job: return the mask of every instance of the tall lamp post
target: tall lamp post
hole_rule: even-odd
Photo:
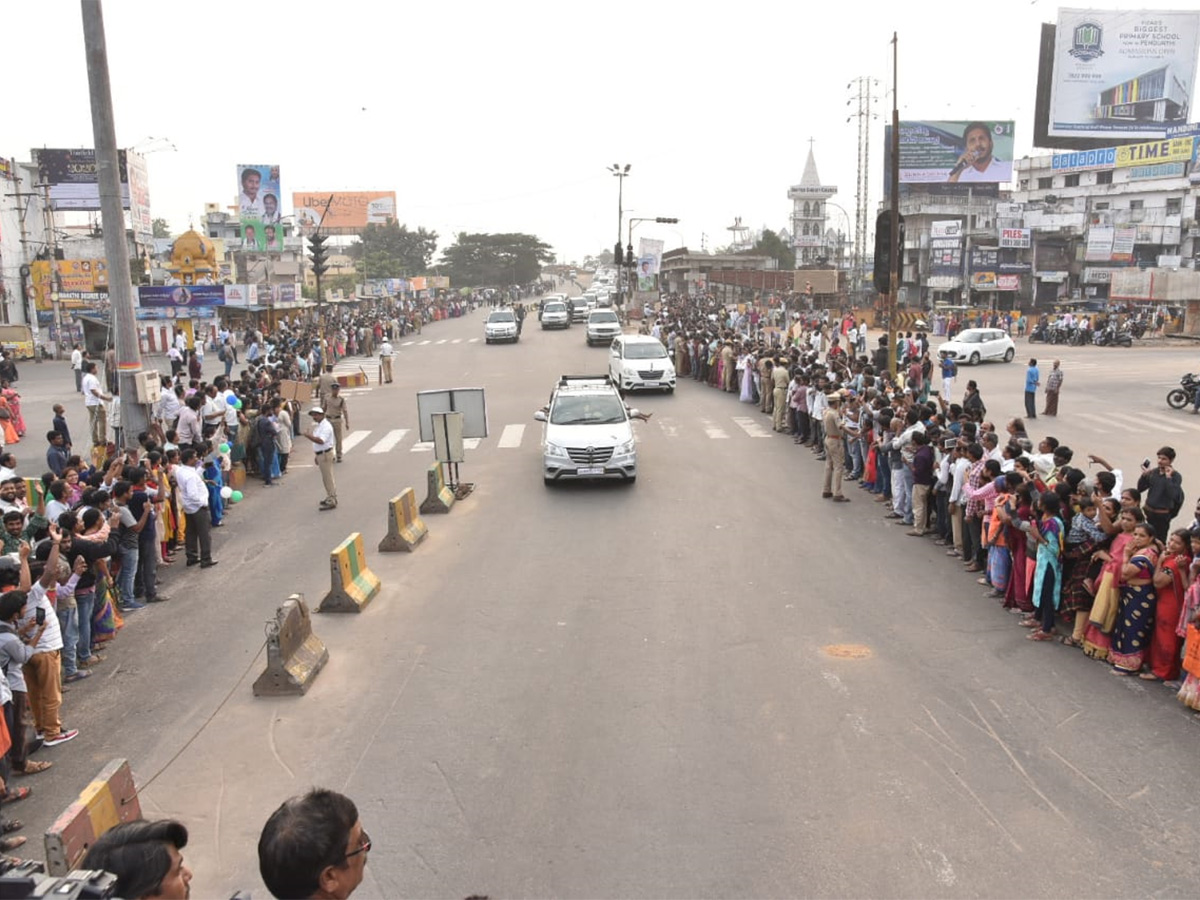
[[[607,169],[619,180],[618,203],[618,227],[616,235],[616,243],[614,249],[614,263],[618,271],[618,304],[624,308],[624,287],[621,276],[622,262],[621,231],[623,219],[623,181],[630,174],[631,164],[613,164]]]

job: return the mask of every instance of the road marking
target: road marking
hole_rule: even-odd
[[[476,337],[477,338],[472,338],[468,340],[468,343],[475,343],[479,341],[480,339]]]
[[[426,452],[433,451],[434,447],[434,442],[416,442],[410,450],[410,452]]]
[[[449,342],[453,344],[458,344],[462,342],[462,338],[456,338],[458,339],[453,339]]]
[[[1126,422],[1138,430],[1145,430],[1147,426],[1145,419],[1116,413],[1108,413],[1109,419],[1114,419],[1122,422]],[[1164,424],[1157,426],[1158,430],[1181,434],[1186,432],[1186,429]]]
[[[771,437],[770,433],[765,428],[752,418],[748,417],[732,417],[733,421],[747,433],[750,437],[759,438]]]
[[[1077,413],[1076,416],[1096,423],[1096,429],[1103,431],[1109,431],[1114,430],[1114,424],[1107,415],[1103,415],[1087,413]]]
[[[411,340],[402,343],[401,346],[408,347],[406,346],[411,346],[418,342]]]
[[[431,340],[426,339],[419,342],[419,346],[424,346],[429,344],[432,343]]]
[[[441,345],[447,343],[447,339],[441,339],[435,342],[437,345]]]
[[[464,438],[463,443],[464,449],[473,450],[477,449],[480,445],[482,438]]]
[[[520,446],[523,438],[523,434],[526,426],[523,424],[511,424],[505,426],[498,443],[498,448],[516,448]]]
[[[1165,430],[1181,429],[1185,431],[1193,430],[1199,423],[1195,422],[1181,421],[1166,414],[1143,413],[1141,415],[1155,423],[1161,423],[1161,427]],[[1190,413],[1185,413],[1185,415],[1190,415]]]
[[[711,439],[727,439],[729,436],[725,431],[710,420],[706,419],[701,419],[702,425],[707,436]]]
[[[343,454],[351,450],[371,434],[371,430],[361,430],[357,431],[353,431],[344,439],[342,448]]]
[[[408,429],[399,429],[390,431],[372,447],[368,452],[372,454],[379,454],[391,451],[408,433]]]
[[[678,437],[679,431],[679,427],[676,420],[667,416],[659,420],[659,425],[665,436],[669,438],[674,438]]]

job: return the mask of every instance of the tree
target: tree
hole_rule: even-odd
[[[421,274],[428,270],[437,245],[438,234],[420,227],[412,232],[405,226],[390,220],[387,224],[368,224],[362,234],[359,241],[348,248],[347,254],[356,260],[357,267],[363,278],[378,278],[399,277]]]
[[[554,262],[552,248],[533,235],[516,233],[500,234],[474,234],[462,232],[455,235],[455,243],[442,251],[442,266],[448,269],[452,284],[463,287],[527,284],[538,279],[542,265]]]
[[[170,238],[170,227],[166,220],[162,218],[155,218],[152,222],[152,234],[153,238]]]
[[[795,268],[796,259],[795,250],[784,243],[777,233],[765,227],[761,236],[754,248],[746,253],[762,256],[769,256],[777,261],[780,270],[791,270]]]

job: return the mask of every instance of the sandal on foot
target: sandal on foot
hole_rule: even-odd
[[[1054,634],[1042,631],[1036,631],[1027,635],[1027,640],[1041,642],[1054,640]]]
[[[28,776],[42,772],[50,768],[53,764],[49,761],[27,760],[23,770],[17,770],[15,774]]]
[[[1151,672],[1141,672],[1138,676],[1140,679],[1148,681],[1156,681],[1161,680]]]
[[[21,830],[24,826],[22,822],[18,820],[13,819],[4,821],[0,827],[0,833],[9,834]]]
[[[1060,639],[1060,643],[1067,647],[1078,648],[1082,647],[1082,643],[1077,641],[1071,636],[1065,636]]]
[[[16,836],[0,840],[0,852],[7,853],[24,845],[28,839],[24,836]]]
[[[21,787],[16,789],[9,789],[3,796],[2,801],[7,804],[21,801],[29,797],[33,790],[28,787]],[[0,846],[0,853],[4,849]]]

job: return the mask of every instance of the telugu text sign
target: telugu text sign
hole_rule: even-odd
[[[41,148],[32,151],[38,166],[38,176],[41,183],[49,185],[51,205],[57,210],[100,210],[99,188],[97,181],[97,166],[94,148],[69,149]],[[126,151],[122,150],[118,152],[119,175],[123,208],[129,209],[129,189]]]

